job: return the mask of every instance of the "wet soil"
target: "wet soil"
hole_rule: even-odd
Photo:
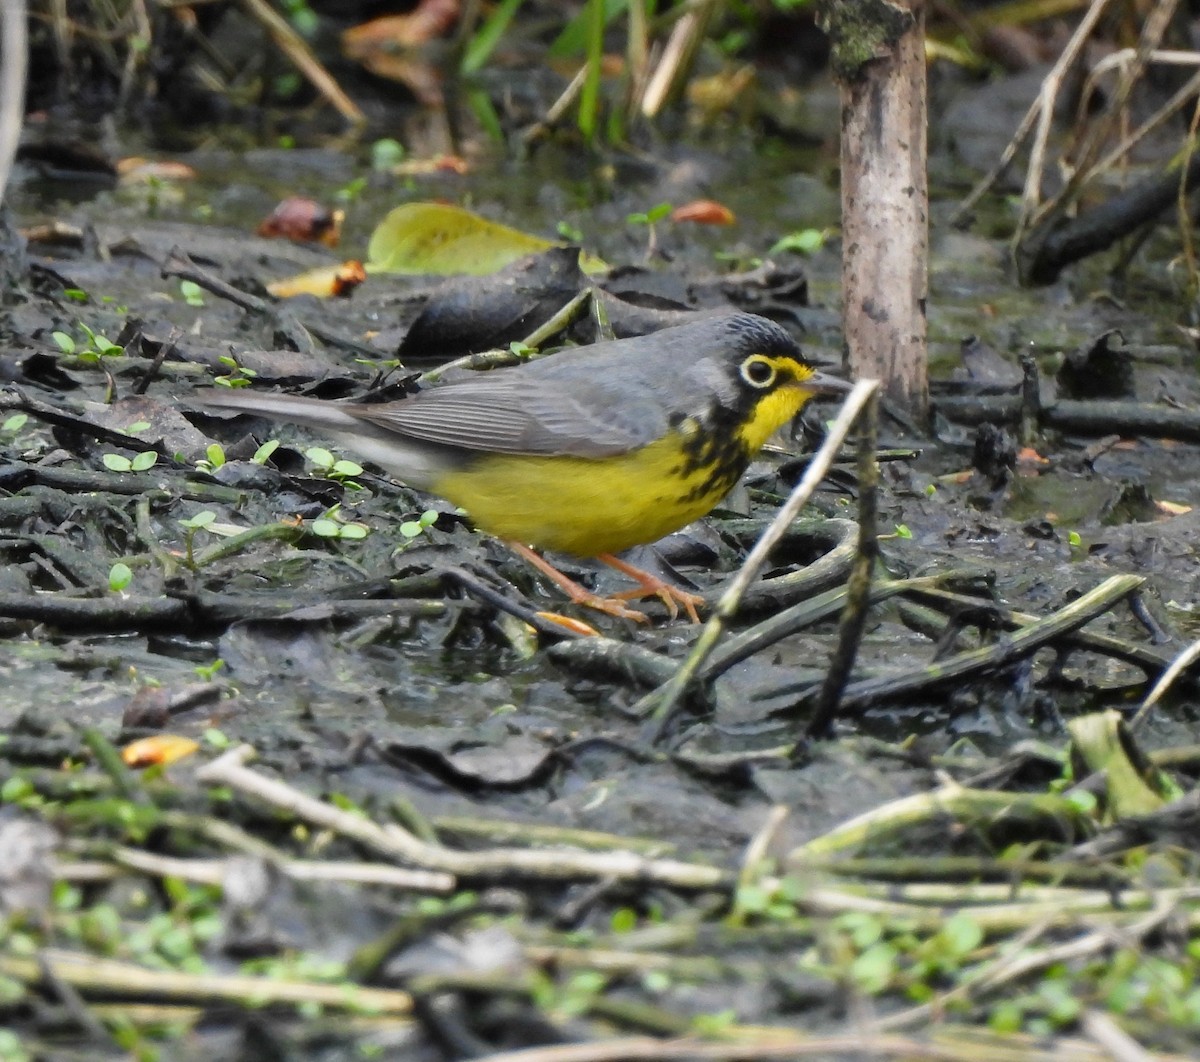
[[[930,438],[883,414],[882,579],[951,572],[985,606],[1046,617],[1117,574],[1143,577],[1135,602],[1116,602],[1085,629],[1137,647],[1142,658],[1059,642],[956,679],[880,695],[838,718],[835,737],[789,759],[837,637],[836,608],[716,676],[653,746],[635,709],[641,695],[686,656],[699,631],[648,603],[649,627],[580,614],[609,640],[605,659],[585,659],[574,637],[532,631],[518,615],[565,608],[553,589],[451,509],[368,467],[351,485],[319,474],[303,454],[317,439],[300,430],[202,413],[188,397],[236,364],[255,369],[255,386],[321,384],[331,398],[366,387],[387,364],[429,280],[376,276],[345,300],[297,299],[256,314],[208,292],[193,306],[162,267],[176,248],[225,283],[260,294],[269,282],[344,256],[248,234],[281,192],[329,197],[367,165],[342,151],[194,153],[195,180],[183,186],[123,187],[69,202],[51,183],[24,183],[14,201],[21,226],[63,221],[78,234],[28,244],[28,270],[4,310],[3,416],[0,438],[0,726],[8,735],[2,774],[94,759],[84,731],[115,745],[165,730],[212,743],[253,745],[261,772],[383,818],[432,823],[444,840],[470,848],[502,836],[500,822],[603,834],[733,870],[774,805],[788,807],[768,846],[777,858],[870,809],[1002,766],[1003,785],[1035,791],[1060,769],[1066,719],[1111,708],[1127,714],[1195,630],[1200,588],[1193,509],[1200,503],[1200,450],[1195,443],[1116,430],[1108,437],[1036,431],[1018,456],[1017,425],[983,438],[978,423],[939,415]],[[469,199],[484,215],[554,238],[556,221],[580,229],[587,247],[622,269],[649,268],[624,283],[687,307],[723,273],[722,299],[782,319],[816,360],[839,363],[836,240],[812,256],[776,263],[807,278],[806,297],[765,292],[743,276],[781,232],[834,223],[837,204],[826,187],[738,140],[667,148],[629,162],[602,188],[601,167],[548,147],[532,165],[481,162],[471,174],[372,182],[351,208],[343,251],[359,255],[373,223],[401,199]],[[1040,290],[1014,290],[1003,240],[945,226],[949,197],[935,205],[930,320],[935,396],[1018,393],[1021,355],[1031,355],[1048,403],[1067,355],[1118,329],[1133,400],[1196,409],[1195,346],[1183,336],[1162,232],[1117,287],[1095,262]],[[408,899],[368,885],[304,885],[258,903],[251,945],[230,930],[206,952],[223,964],[242,947],[345,959],[394,926]],[[832,407],[807,412],[808,429],[770,449],[719,513],[660,545],[663,561],[714,599],[796,479]],[[764,993],[733,975],[648,993],[662,1010],[688,1017],[733,1008],[739,1023],[850,1029],[853,992],[787,967]],[[939,657],[1007,637],[963,607],[894,598],[871,609],[853,681],[923,669]],[[627,908],[643,927],[678,916],[689,893],[582,875],[576,883],[542,882],[521,898],[486,891],[470,910],[520,911],[531,925],[601,933]],[[769,576],[798,570],[828,550],[833,523],[857,518],[854,454],[848,449]],[[454,961],[432,955],[440,937],[426,924],[371,982],[397,986],[439,970],[490,969],[464,919],[445,920],[456,936]],[[703,194],[727,203],[740,219],[732,231],[664,224],[647,267],[645,231],[628,214]],[[528,1045],[553,1035],[545,1026],[522,1027],[494,995],[480,1015],[459,1013],[471,991],[441,987],[424,999],[455,998],[448,1024],[469,1026],[485,1046]],[[265,1017],[197,1033],[189,1051],[256,1036],[352,1045],[356,1032]],[[1185,682],[1150,717],[1137,739],[1148,750],[1195,744],[1196,694]],[[905,839],[903,853],[994,854],[1006,845],[1000,830],[984,837]],[[242,797],[236,813],[283,847],[315,848]],[[50,335],[57,329],[86,343],[85,327],[126,347],[107,356],[65,355]],[[187,761],[167,771],[177,795],[154,797],[196,811],[201,802]],[[321,538],[311,524],[333,509],[369,530],[365,538]],[[620,586],[611,574],[567,560],[567,569],[606,591]],[[114,471],[108,458],[159,453],[146,471]],[[735,634],[814,589],[737,617]],[[59,821],[67,846],[89,856],[86,829]],[[396,529],[430,508],[437,521],[407,540]],[[269,468],[249,460],[268,436],[282,442]],[[375,1029],[361,1041],[393,1045],[411,1034]],[[223,447],[224,466],[201,467],[214,441]],[[133,571],[128,586],[109,586],[118,561]],[[635,976],[614,997],[645,998]],[[485,890],[498,884],[483,872],[463,879]]]

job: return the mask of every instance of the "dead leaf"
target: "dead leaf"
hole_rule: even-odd
[[[1156,500],[1154,504],[1161,511],[1166,514],[1173,516],[1183,515],[1192,511],[1192,507],[1188,505],[1180,503],[1176,503],[1164,500]]]
[[[267,289],[270,294],[278,298],[289,298],[303,294],[309,294],[324,298],[344,296],[366,280],[366,272],[362,263],[356,260],[349,260],[337,265],[323,267],[268,284]]]
[[[446,36],[458,21],[461,5],[459,0],[423,0],[414,10],[406,14],[385,16],[352,28],[342,33],[341,44],[343,55],[357,62],[374,75],[406,85],[421,102],[428,106],[439,106],[442,102],[441,75],[437,65],[420,55],[418,49],[431,41]]]
[[[694,200],[677,208],[671,213],[671,220],[677,222],[690,222],[706,224],[727,226],[735,223],[736,217],[730,208],[715,200]]]
[[[341,209],[330,210],[313,199],[302,197],[288,197],[280,202],[268,217],[261,222],[256,231],[257,235],[268,238],[284,238],[299,242],[316,242],[332,248],[338,245],[345,214]]]
[[[460,0],[424,0],[408,14],[384,16],[344,31],[341,38],[342,53],[348,58],[361,61],[375,52],[394,52],[398,49],[413,48],[445,35],[453,28],[459,18],[461,7]]]
[[[121,183],[126,184],[154,181],[183,181],[195,179],[196,174],[194,169],[182,162],[149,160],[141,157],[128,157],[117,162],[116,167]]]
[[[125,747],[122,751],[122,759],[126,766],[137,769],[159,765],[166,766],[193,754],[199,749],[199,743],[192,739],[178,735],[162,734],[138,740]]]
[[[398,176],[422,176],[445,172],[452,172],[463,176],[470,171],[471,167],[469,162],[460,156],[447,154],[427,159],[411,159],[400,162],[390,169],[391,173]]]

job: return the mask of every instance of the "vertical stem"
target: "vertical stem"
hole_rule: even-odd
[[[27,43],[26,4],[21,0],[4,0],[0,5],[0,109],[0,198],[2,200],[17,149],[22,126],[26,83]]]
[[[830,23],[842,100],[841,168],[843,219],[843,287],[846,345],[854,377],[883,379],[885,395],[909,411],[920,422],[927,417],[926,318],[928,244],[924,27],[924,0],[865,0],[871,19],[888,20],[888,32],[864,46],[855,21]],[[838,67],[839,43],[851,54],[871,54],[870,59]],[[828,3],[835,16],[840,5]]]
[[[839,621],[839,641],[818,697],[816,708],[807,730],[807,737],[817,739],[829,736],[842,693],[847,683],[856,658],[870,603],[871,579],[878,557],[877,498],[880,474],[876,453],[878,442],[878,396],[873,394],[862,416],[857,455],[857,473],[859,496],[859,531],[857,555],[847,584],[847,599]]]
[[[605,0],[587,0],[587,38],[585,63],[586,73],[580,96],[578,126],[586,141],[590,144],[594,141],[598,118],[600,81],[605,20]]]

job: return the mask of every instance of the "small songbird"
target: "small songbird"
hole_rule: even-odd
[[[786,331],[763,316],[737,313],[708,317],[639,337],[567,349],[514,367],[486,371],[385,404],[350,404],[247,390],[214,389],[197,398],[200,403],[308,426],[391,472],[412,487],[434,493],[465,509],[478,527],[512,543],[525,556],[570,585],[573,598],[617,615],[646,618],[612,599],[588,594],[523,546],[603,559],[636,579],[642,589],[615,597],[662,595],[673,615],[678,601],[694,620],[697,598],[611,556],[632,546],[655,541],[710,512],[734,485],[765,442],[815,395],[845,393],[849,384],[814,369]]]

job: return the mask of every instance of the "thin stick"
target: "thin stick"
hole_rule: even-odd
[[[964,651],[948,658],[895,675],[866,679],[852,684],[843,692],[842,709],[862,709],[885,700],[991,671],[1030,655],[1042,647],[1076,630],[1110,609],[1121,599],[1136,591],[1145,581],[1143,577],[1131,575],[1112,576],[1074,601],[1036,623],[1019,629],[994,644]]]
[[[689,688],[722,635],[727,623],[735,614],[746,591],[768,561],[770,554],[832,466],[853,424],[864,407],[880,386],[877,380],[863,380],[855,384],[825,440],[786,502],[766,529],[718,601],[713,614],[702,631],[692,651],[671,680],[642,698],[631,710],[634,715],[650,716],[650,722],[642,737],[652,742],[658,742],[679,701]]]
[[[1050,121],[1046,112],[1052,112],[1054,100],[1064,75],[1077,58],[1096,23],[1108,5],[1108,0],[1096,0],[1090,6],[1060,57],[1046,77],[1038,97],[1030,106],[997,164],[971,191],[953,215],[951,224],[958,224],[961,219],[991,187],[1016,156],[1017,151],[1040,118],[1044,125]],[[1041,173],[1040,164],[1036,170],[1031,158],[1022,206],[1022,221],[1018,228],[1018,237],[1023,233],[1026,220],[1025,209],[1032,190],[1034,202],[1039,194]],[[1043,155],[1046,135],[1040,134],[1033,151],[1035,158]]]
[[[1162,697],[1170,687],[1200,656],[1200,640],[1197,640],[1180,653],[1163,673],[1150,691],[1129,725],[1131,730],[1135,730],[1142,725],[1151,709]]]
[[[338,861],[326,862],[285,859],[268,861],[285,876],[295,881],[330,881],[369,885],[386,885],[394,888],[425,892],[445,893],[454,891],[456,882],[453,876],[445,873],[415,870],[385,864]],[[113,852],[114,861],[122,868],[160,877],[176,877],[186,881],[217,885],[225,881],[229,871],[230,859],[190,859],[166,856],[134,848],[120,847]]]
[[[1154,1056],[1132,1037],[1122,1029],[1112,1017],[1093,1008],[1085,1011],[1080,1019],[1080,1024],[1084,1032],[1116,1062],[1153,1062]]]
[[[321,95],[353,126],[360,127],[366,124],[366,116],[342,89],[316,57],[306,43],[284,18],[275,11],[266,0],[241,0],[242,5],[250,16],[262,26],[288,58]]]
[[[493,878],[513,875],[559,881],[584,878],[609,878],[622,881],[656,882],[671,887],[693,889],[722,889],[730,886],[733,877],[722,868],[676,860],[647,858],[630,851],[588,852],[564,848],[531,850],[503,848],[467,852],[427,843],[392,822],[385,826],[343,810],[245,766],[255,751],[244,745],[228,751],[196,772],[197,779],[205,784],[226,785],[316,825],[327,828],[392,859],[458,875]]]
[[[387,1015],[408,1015],[413,1002],[407,992],[336,983],[330,984],[277,979],[273,977],[224,973],[191,973],[147,967],[125,961],[99,958],[94,954],[47,947],[34,958],[0,952],[0,975],[27,984],[45,983],[43,963],[50,963],[56,978],[86,996],[90,994],[144,1000],[195,1000],[241,1004],[251,1002],[256,1009],[273,1004],[316,1004],[338,1011],[355,1008]]]
[[[815,711],[806,730],[811,740],[828,736],[838,705],[856,658],[870,603],[872,576],[879,553],[877,525],[877,503],[879,468],[875,455],[878,442],[878,399],[873,394],[867,406],[858,445],[859,532],[857,557],[848,582],[846,603],[839,622],[839,640],[820,692]],[[804,742],[799,742],[793,756],[802,749]]]
[[[770,1030],[770,1034],[754,1040],[712,1042],[692,1038],[665,1040],[648,1037],[627,1037],[588,1043],[563,1044],[484,1055],[478,1062],[657,1062],[697,1060],[713,1060],[717,1062],[754,1062],[761,1059],[829,1058],[836,1057],[902,1057],[961,1062],[968,1056],[962,1050],[944,1047],[922,1040],[864,1034],[807,1038],[798,1033]]]

